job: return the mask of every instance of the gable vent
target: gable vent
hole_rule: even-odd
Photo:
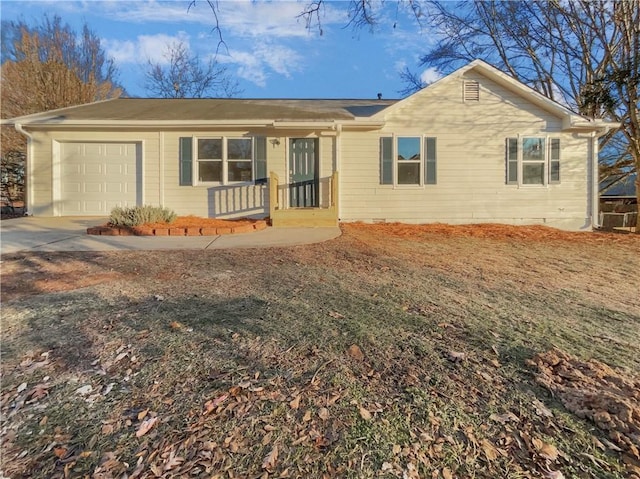
[[[480,90],[478,81],[464,81],[463,88],[463,95],[464,101],[479,101],[479,94]]]

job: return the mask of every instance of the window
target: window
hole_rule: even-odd
[[[418,137],[399,137],[397,140],[397,183],[400,185],[420,184],[421,152],[421,139]]]
[[[436,139],[425,137],[381,137],[380,142],[380,184],[387,185],[420,185],[436,183]]]
[[[266,150],[266,137],[248,138],[202,137],[197,138],[189,137],[180,137],[179,142],[179,184],[183,186],[204,183],[213,183],[226,184],[253,181],[255,176],[256,182],[265,182],[267,175]]]
[[[222,167],[223,165],[222,138],[199,138],[197,141],[197,174],[198,182],[222,182]]]
[[[508,138],[506,144],[506,183],[517,185],[546,185],[560,182],[560,140],[556,138],[534,137],[523,137],[519,138]]]
[[[244,138],[242,139],[227,139],[228,182],[241,181],[252,181],[252,140]]]

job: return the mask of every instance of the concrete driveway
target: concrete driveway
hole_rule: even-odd
[[[0,254],[7,254],[28,251],[105,251],[130,250],[210,249],[280,247],[317,243],[338,237],[342,233],[338,227],[325,228],[270,228],[249,233],[199,237],[180,237],[94,236],[85,234],[87,227],[105,224],[108,219],[101,217],[65,217],[47,218],[25,217],[0,221]]]

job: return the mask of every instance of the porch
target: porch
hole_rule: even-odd
[[[269,214],[272,226],[277,227],[334,227],[338,225],[338,173],[336,170],[331,176],[312,181],[307,181],[289,184],[281,182],[276,173],[270,171],[269,180]]]

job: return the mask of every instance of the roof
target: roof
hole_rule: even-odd
[[[236,126],[286,128],[319,128],[334,129],[339,125],[354,129],[375,129],[384,126],[387,113],[400,107],[408,100],[326,99],[154,99],[127,98],[110,100],[55,110],[2,121],[2,124],[16,124],[27,127],[61,127],[84,128],[91,126],[102,128],[140,127],[161,126],[166,128],[195,127],[232,127]],[[459,77],[468,71],[474,70],[525,99],[562,119],[563,131],[580,132],[595,132],[599,136],[620,124],[599,119],[593,120],[579,115],[481,60],[475,60],[413,95],[419,95],[436,85]]]
[[[604,197],[636,197],[636,191],[635,182],[637,177],[637,173],[631,174],[623,174],[609,175],[600,182],[600,195]]]
[[[37,124],[52,124],[99,121],[112,122],[126,122],[130,121],[143,122],[168,121],[175,122],[266,121],[326,121],[366,119],[396,102],[398,100],[326,99],[159,99],[120,98],[44,112],[13,119],[12,123]]]

